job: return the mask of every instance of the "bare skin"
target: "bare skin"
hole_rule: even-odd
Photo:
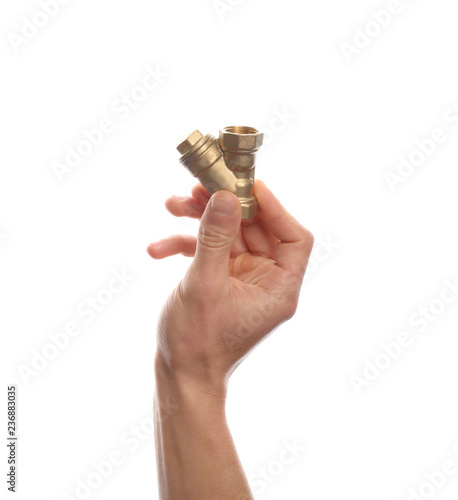
[[[185,216],[201,220],[198,237],[175,235],[150,245],[147,252],[155,259],[181,254],[194,258],[186,274],[163,308],[159,324],[155,364],[156,378],[156,443],[160,500],[248,500],[253,498],[226,421],[225,406],[228,380],[235,369],[254,347],[278,326],[293,316],[296,310],[302,281],[313,245],[313,235],[295,220],[261,181],[255,181],[255,193],[259,205],[258,216],[253,220],[241,222],[241,210],[238,198],[225,190],[212,196],[200,185],[195,186],[190,197],[171,197],[166,202],[167,211],[178,217]]]

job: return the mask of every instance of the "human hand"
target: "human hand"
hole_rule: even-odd
[[[156,260],[180,253],[194,258],[184,278],[172,293],[163,309],[159,323],[156,367],[175,380],[185,380],[201,392],[224,397],[228,378],[244,357],[264,338],[280,324],[292,317],[296,310],[301,285],[313,244],[313,235],[293,218],[261,181],[256,181],[254,190],[259,205],[257,218],[241,222],[241,207],[236,196],[226,191],[219,191],[212,196],[200,185],[195,186],[190,197],[171,197],[166,202],[166,208],[175,216],[184,216],[201,219],[198,237],[175,235],[150,245],[147,252]]]

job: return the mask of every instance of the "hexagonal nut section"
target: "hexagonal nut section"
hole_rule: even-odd
[[[256,151],[262,146],[263,140],[263,134],[253,127],[241,126],[231,126],[223,129],[219,135],[219,144],[222,149],[234,149],[251,150]]]
[[[178,149],[179,153],[183,155],[190,149],[199,142],[199,140],[203,138],[203,134],[198,130],[193,131],[188,137],[177,146],[177,151]]]
[[[245,219],[250,219],[256,216],[257,215],[258,205],[257,201],[252,202],[254,203],[248,204],[243,204],[241,205],[242,209],[242,219],[247,220]]]

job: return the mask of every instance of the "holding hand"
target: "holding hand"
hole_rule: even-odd
[[[225,398],[227,378],[250,350],[280,324],[292,317],[296,309],[301,285],[313,244],[313,236],[290,215],[266,186],[260,181],[255,181],[255,193],[259,206],[257,218],[242,222],[240,204],[236,196],[227,191],[219,191],[211,197],[201,185],[194,186],[191,197],[172,197],[167,200],[166,207],[173,215],[201,219],[198,237],[175,235],[150,245],[147,252],[154,258],[159,259],[180,253],[194,258],[184,278],[169,298],[162,312],[158,335],[157,368],[163,374],[177,381],[185,381],[188,386],[210,395]]]

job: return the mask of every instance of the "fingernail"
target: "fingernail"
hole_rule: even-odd
[[[235,205],[231,203],[222,198],[216,197],[217,198],[212,198],[211,203],[211,207],[213,211],[214,212],[223,215],[228,216],[234,213],[235,209]]]

